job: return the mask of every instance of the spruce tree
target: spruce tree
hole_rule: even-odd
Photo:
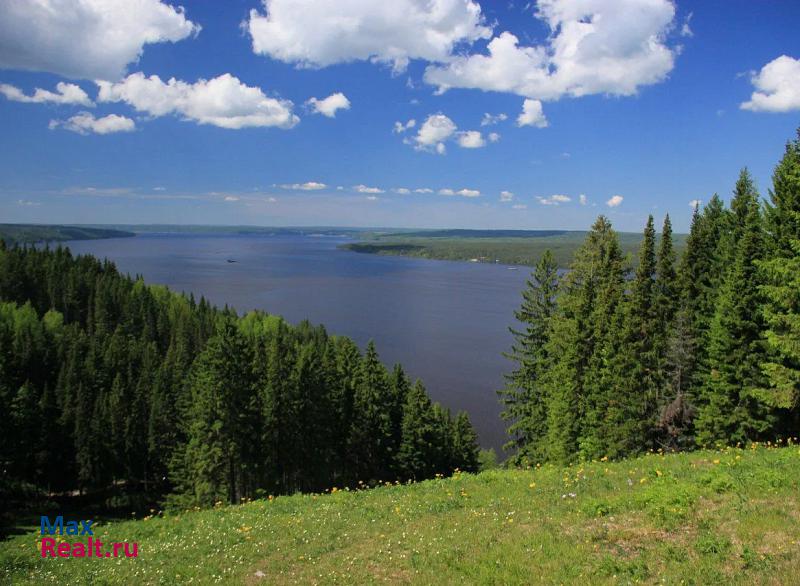
[[[773,174],[773,185],[766,214],[766,259],[759,265],[763,281],[762,292],[765,298],[764,312],[766,324],[767,356],[761,368],[768,379],[759,395],[765,402],[781,410],[782,422],[780,432],[789,435],[796,435],[800,429],[800,128],[798,138],[788,143],[783,156]]]
[[[744,170],[737,185],[734,220],[732,232],[739,235],[736,242],[734,262],[726,274],[720,292],[708,337],[708,368],[700,394],[697,416],[695,422],[698,445],[741,442],[762,437],[771,424],[771,415],[768,408],[757,396],[755,389],[763,387],[763,374],[760,367],[765,355],[761,309],[760,281],[756,266],[763,254],[762,220],[757,194]]]
[[[504,447],[509,450],[516,450],[511,460],[517,463],[544,461],[547,451],[547,399],[544,393],[542,378],[548,367],[548,357],[545,350],[550,330],[550,320],[556,308],[556,294],[558,283],[557,266],[551,253],[548,249],[537,264],[530,279],[526,281],[522,305],[515,313],[515,318],[522,324],[523,329],[510,328],[514,341],[511,352],[505,355],[516,363],[515,369],[507,378],[506,388],[499,392],[504,409],[502,418],[511,423],[507,431],[511,439]]]

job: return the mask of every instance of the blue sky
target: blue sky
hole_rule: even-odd
[[[640,231],[649,212],[660,218],[669,211],[678,230],[687,229],[693,200],[703,201],[716,191],[727,198],[741,166],[750,167],[764,196],[783,146],[800,124],[800,3],[795,1],[541,0],[537,3],[460,0],[398,0],[389,4],[360,0],[248,0],[167,2],[116,0],[6,0],[0,10],[0,222],[155,223],[585,229],[597,214],[606,213],[620,230]]]

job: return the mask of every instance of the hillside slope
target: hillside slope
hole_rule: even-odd
[[[102,541],[138,542],[138,559],[40,559],[38,534],[27,533],[0,544],[0,582],[35,583],[56,579],[71,583],[322,583],[549,583],[795,584],[800,574],[800,446],[764,446],[663,456],[656,454],[618,463],[598,462],[564,468],[548,466],[530,470],[495,471],[364,491],[282,497],[204,511],[185,512],[133,521],[104,523],[94,531]]]

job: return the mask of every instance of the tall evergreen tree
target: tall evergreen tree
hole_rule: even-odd
[[[779,409],[782,417],[781,432],[787,435],[796,435],[800,429],[800,128],[798,138],[786,145],[785,153],[773,173],[773,185],[766,213],[766,258],[760,265],[763,281],[762,292],[765,297],[764,311],[766,324],[767,356],[761,367],[767,378],[767,383],[759,395],[767,403]]]
[[[740,176],[734,199],[734,217],[732,233],[737,235],[734,262],[726,274],[721,288],[709,334],[708,369],[699,397],[699,404],[696,421],[697,441],[700,445],[745,441],[758,438],[769,428],[771,421],[769,410],[753,391],[763,386],[763,376],[760,365],[765,355],[761,309],[760,281],[756,266],[763,254],[762,221],[757,194],[745,169]]]
[[[504,448],[517,451],[511,458],[517,463],[544,461],[547,451],[547,401],[542,380],[548,366],[546,347],[550,329],[550,321],[556,309],[555,297],[558,285],[557,265],[548,249],[537,264],[531,278],[526,281],[522,305],[515,313],[516,320],[522,324],[523,329],[510,328],[515,340],[511,352],[505,355],[516,363],[516,367],[507,378],[506,388],[499,392],[504,409],[502,417],[511,424],[507,429],[510,440]]]

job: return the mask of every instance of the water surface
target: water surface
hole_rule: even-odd
[[[302,236],[148,234],[131,238],[69,242],[74,253],[88,253],[113,260],[122,272],[142,275],[147,282],[167,285],[173,290],[202,295],[220,307],[226,303],[242,313],[253,308],[281,315],[293,324],[304,319],[325,325],[329,332],[351,337],[362,347],[372,339],[387,366],[400,361],[412,378],[422,378],[431,396],[453,410],[467,409],[484,447],[500,448],[505,439],[496,392],[511,364],[501,355],[512,344],[508,329],[529,269],[512,270],[502,265],[441,261],[355,253],[337,249],[343,238]]]

